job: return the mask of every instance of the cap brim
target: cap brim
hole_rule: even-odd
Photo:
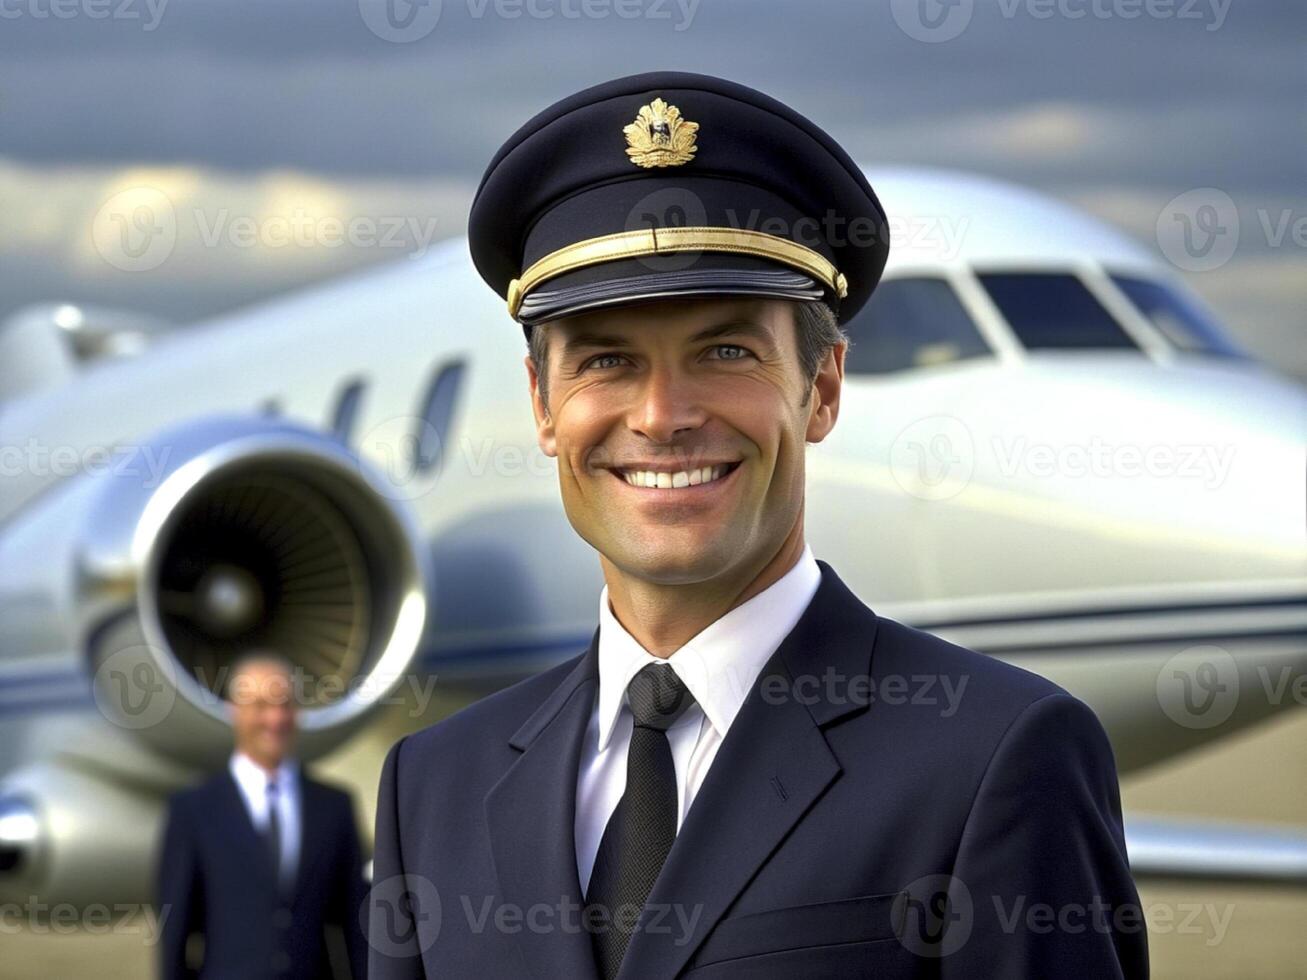
[[[724,254],[700,254],[692,258],[687,268],[686,256],[660,256],[619,260],[561,275],[531,291],[522,301],[517,317],[524,326],[596,309],[692,296],[756,296],[804,301],[821,300],[827,292],[822,285],[806,274],[753,256]],[[675,267],[658,269],[660,263]]]

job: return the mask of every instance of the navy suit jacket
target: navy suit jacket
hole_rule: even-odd
[[[950,978],[1145,978],[1148,970],[1146,935],[1125,851],[1114,757],[1100,722],[1085,704],[1042,677],[874,614],[820,561],[821,585],[800,620],[766,665],[723,741],[649,897],[641,929],[631,939],[619,978]],[[597,630],[586,653],[396,742],[385,760],[379,788],[370,933],[371,978],[596,978],[589,935],[580,928],[582,898],[573,846],[578,755],[597,689]]]
[[[301,767],[301,847],[295,887],[290,897],[279,897],[268,849],[253,823],[235,780],[226,769],[197,787],[174,793],[169,802],[157,871],[156,900],[164,919],[160,947],[160,971],[164,980],[198,976],[204,980],[252,980],[278,978],[313,980],[332,977],[323,926],[332,922],[343,929],[353,980],[366,977],[367,952],[360,911],[367,897],[351,797],[345,791],[308,778]],[[195,931],[204,934],[204,960],[198,973],[187,968],[186,938]]]

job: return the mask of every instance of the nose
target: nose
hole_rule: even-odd
[[[677,367],[663,364],[650,368],[644,382],[638,389],[628,413],[628,425],[631,430],[659,443],[669,442],[679,433],[702,427],[708,415],[703,407],[703,384]]]

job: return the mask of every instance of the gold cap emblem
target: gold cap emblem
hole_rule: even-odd
[[[623,129],[628,146],[626,153],[636,165],[646,168],[677,166],[690,161],[697,149],[694,139],[700,124],[683,119],[679,109],[657,98],[652,103],[642,106],[635,120]]]

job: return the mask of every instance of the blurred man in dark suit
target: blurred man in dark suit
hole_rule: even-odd
[[[259,651],[244,656],[233,667],[226,686],[236,745],[226,768],[200,786],[174,794],[169,802],[157,880],[157,900],[164,923],[160,963],[162,978],[200,977],[209,980],[365,977],[367,954],[358,912],[366,894],[351,799],[346,792],[310,778],[293,756],[297,724],[292,667],[276,654]],[[334,968],[325,937],[328,925],[343,932],[349,967]],[[203,957],[188,956],[188,942],[196,932],[203,937]]]

